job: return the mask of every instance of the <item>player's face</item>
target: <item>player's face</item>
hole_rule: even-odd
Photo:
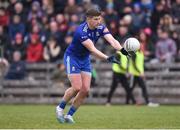
[[[93,16],[92,18],[88,18],[88,22],[91,28],[93,28],[93,29],[99,26],[101,22],[101,16]]]

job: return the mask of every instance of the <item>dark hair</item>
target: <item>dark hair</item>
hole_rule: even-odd
[[[101,14],[101,13],[100,9],[96,8],[89,8],[86,12],[86,17],[100,16]]]

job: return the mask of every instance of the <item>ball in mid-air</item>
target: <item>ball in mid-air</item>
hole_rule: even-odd
[[[131,51],[135,52],[140,49],[140,43],[136,38],[132,37],[131,37],[127,39],[126,40],[124,43],[124,47],[126,51]]]

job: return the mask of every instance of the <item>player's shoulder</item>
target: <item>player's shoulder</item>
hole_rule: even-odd
[[[101,24],[96,28],[99,30],[105,30],[103,29],[107,27],[103,24]]]
[[[78,33],[87,33],[88,29],[88,26],[86,22],[81,23],[78,27],[77,30]]]

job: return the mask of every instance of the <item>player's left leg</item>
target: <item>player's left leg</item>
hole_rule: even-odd
[[[89,72],[81,72],[82,83],[82,87],[74,99],[70,108],[66,116],[65,117],[66,122],[69,123],[74,123],[74,121],[72,117],[73,115],[83,102],[84,100],[87,96],[89,92],[90,88],[91,77],[91,73]]]

